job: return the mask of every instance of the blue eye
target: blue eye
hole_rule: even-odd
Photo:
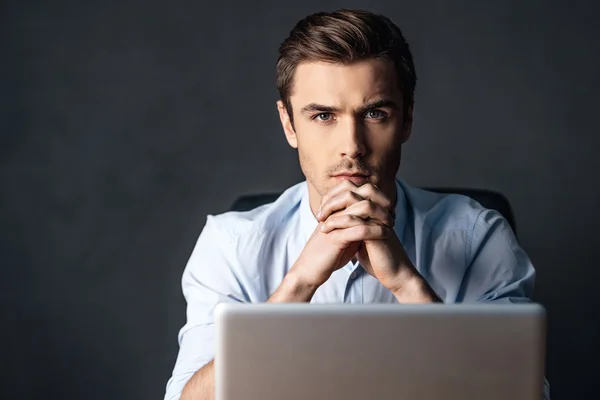
[[[371,119],[383,119],[388,116],[386,115],[388,114],[383,111],[379,110],[370,110],[364,115],[368,118]]]
[[[320,113],[313,117],[313,119],[316,119],[323,122],[326,122],[331,120],[332,116],[330,113]]]

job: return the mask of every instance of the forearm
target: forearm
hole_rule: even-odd
[[[274,292],[268,300],[268,303],[280,303],[309,302],[313,296],[318,287],[318,285],[309,284],[292,268],[284,278],[278,289]]]
[[[214,400],[215,396],[214,364],[214,359],[198,370],[186,384],[181,395],[181,400]]]

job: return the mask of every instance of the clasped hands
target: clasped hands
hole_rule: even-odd
[[[359,186],[346,179],[323,196],[316,216],[319,223],[309,240],[292,270],[303,276],[304,281],[317,287],[323,284],[332,274],[353,259],[357,259],[364,269],[395,295],[399,302],[408,303],[418,303],[440,301],[412,264],[394,230],[395,219],[394,204],[378,187],[369,183]]]

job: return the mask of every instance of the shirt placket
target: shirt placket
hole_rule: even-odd
[[[362,282],[363,268],[358,264],[354,266],[349,270],[346,278],[345,285],[346,285],[344,293],[344,303],[351,304],[363,304],[363,291]]]

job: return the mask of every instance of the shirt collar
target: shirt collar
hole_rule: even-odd
[[[304,191],[301,202],[299,207],[301,232],[306,242],[308,240],[318,225],[318,222],[311,210],[309,201],[308,186],[306,182],[304,182]],[[396,218],[394,229],[398,237],[402,240],[406,219],[407,207],[407,203],[405,195],[399,181],[396,178],[396,183],[397,199],[395,207]]]

